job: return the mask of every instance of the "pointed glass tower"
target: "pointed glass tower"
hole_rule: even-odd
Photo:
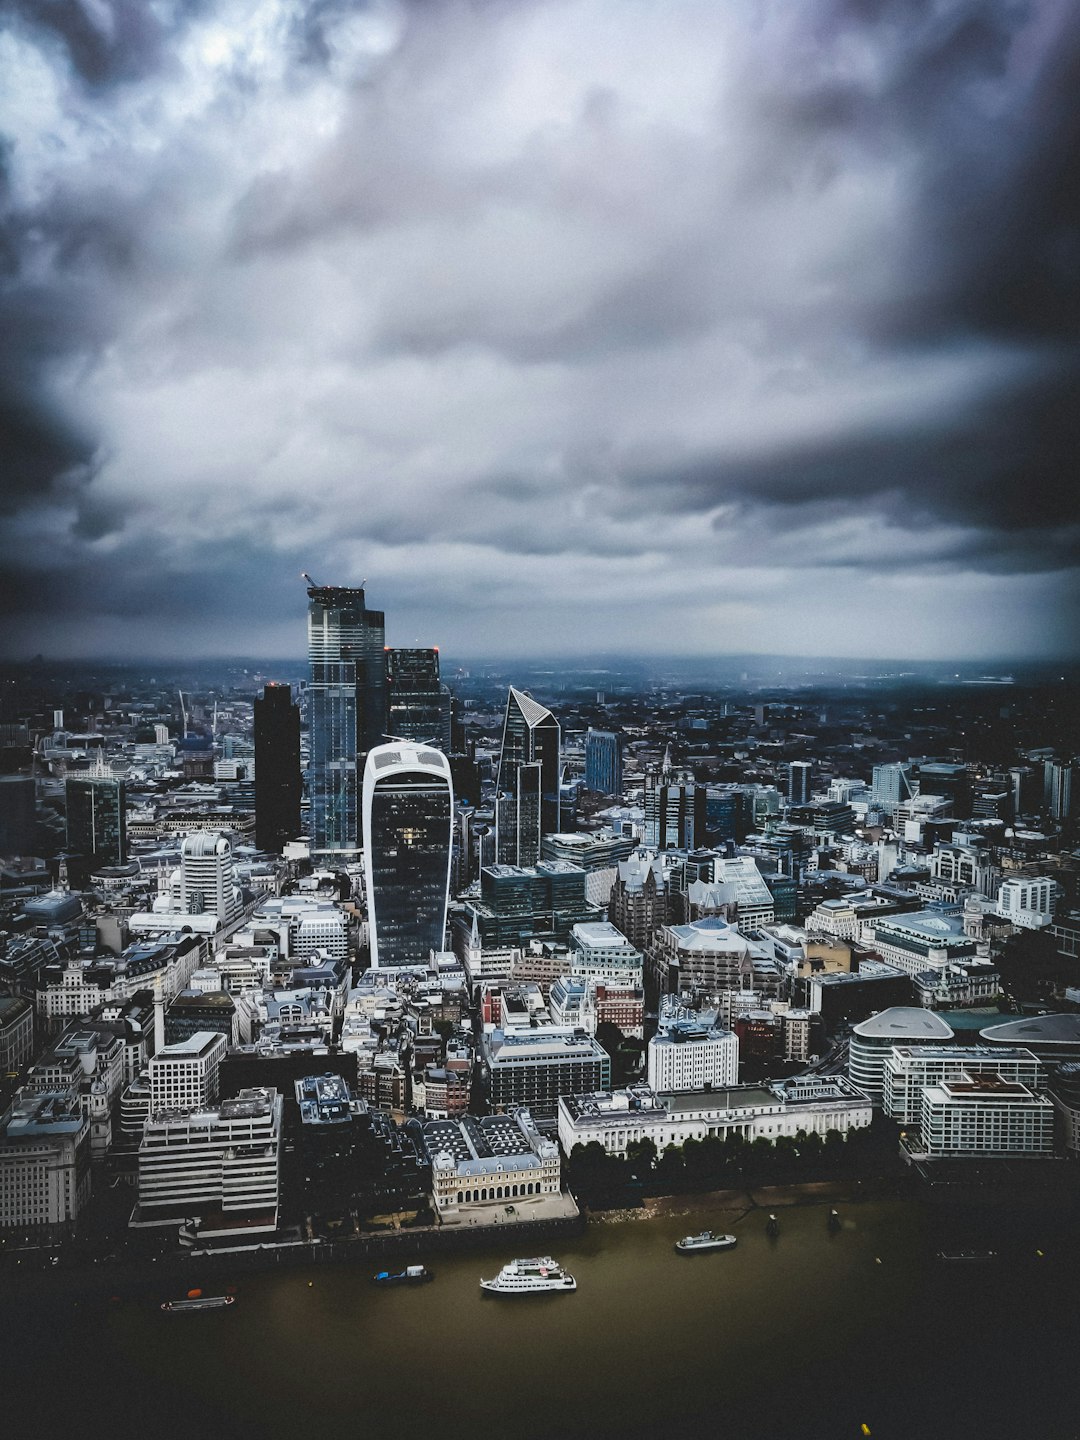
[[[559,792],[561,731],[559,723],[552,713],[523,692],[511,687],[508,694],[498,775],[496,811],[498,861],[504,863],[530,866],[539,863],[542,834],[558,833],[560,820]]]

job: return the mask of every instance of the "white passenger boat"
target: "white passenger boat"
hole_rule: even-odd
[[[730,1234],[715,1234],[710,1231],[704,1231],[696,1235],[687,1236],[676,1242],[675,1249],[681,1253],[687,1253],[699,1251],[733,1248],[737,1243],[737,1237]]]
[[[576,1289],[576,1279],[562,1269],[560,1264],[549,1256],[529,1259],[515,1259],[503,1267],[498,1276],[493,1279],[481,1279],[480,1284],[482,1290],[489,1293],[505,1295],[572,1291]]]
[[[167,1313],[184,1313],[223,1308],[233,1305],[236,1298],[230,1294],[220,1296],[193,1296],[183,1299],[161,1303],[161,1310]]]

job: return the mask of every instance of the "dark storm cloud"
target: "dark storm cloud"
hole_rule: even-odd
[[[730,505],[786,511],[786,523],[820,522],[824,509],[832,519],[852,509],[875,509],[894,525],[918,530],[945,521],[972,528],[965,550],[953,549],[951,558],[993,568],[1054,569],[1080,561],[1080,487],[1077,483],[1077,458],[1080,454],[1080,385],[1071,373],[1038,376],[1016,392],[984,403],[965,416],[951,418],[930,432],[880,431],[758,456],[748,461],[718,457],[700,458],[661,473],[649,467],[628,475],[629,490],[663,496],[670,507],[696,513]],[[727,513],[716,524],[729,525]]]
[[[876,606],[928,651],[944,608],[963,626],[948,643],[997,644],[988,595],[1010,611],[1009,644],[1063,644],[1080,554],[1080,178],[1080,11],[1066,4],[819,0],[792,7],[537,0],[519,6],[386,0],[0,1],[0,315],[0,545],[20,577],[11,633],[29,636],[44,615],[72,647],[116,646],[154,626],[198,649],[211,612],[265,637],[303,609],[288,583],[294,568],[371,582],[381,601],[416,616],[421,602],[483,644],[484,595],[567,627],[596,625],[592,642],[638,644],[646,612],[659,639],[701,617],[687,644],[740,633],[752,647],[786,643],[806,565],[818,567],[818,608],[804,606],[819,649],[852,632],[849,586],[876,587]],[[589,596],[576,619],[569,594]]]
[[[147,0],[0,0],[0,24],[18,25],[61,49],[74,73],[90,87],[104,87],[143,78],[168,64],[167,42],[189,14],[201,7],[196,3],[174,3],[165,7],[152,6]],[[161,19],[163,10],[168,12],[168,20]]]

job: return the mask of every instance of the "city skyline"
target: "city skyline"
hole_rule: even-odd
[[[815,3],[794,7],[539,1],[519,6],[266,0],[42,7],[16,1],[0,19],[0,227],[7,258],[0,287],[0,525],[6,657],[300,656],[303,569],[325,586],[361,586],[393,617],[387,643],[465,656],[531,654],[826,655],[856,659],[1042,659],[1077,655],[1079,496],[1071,471],[1079,409],[1076,142],[1080,16],[1056,0],[1020,6]]]

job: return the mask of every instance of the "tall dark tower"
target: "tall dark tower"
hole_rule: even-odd
[[[383,612],[367,610],[363,588],[309,586],[308,638],[309,648],[311,845],[313,852],[325,855],[355,855],[360,849],[359,785],[367,752],[384,739],[386,729],[385,628]]]
[[[68,849],[87,858],[96,866],[115,866],[126,862],[126,797],[124,781],[106,775],[69,776],[66,782],[66,829]]]
[[[300,715],[298,706],[292,702],[290,685],[272,681],[265,686],[263,696],[254,700],[254,716],[256,845],[263,850],[279,853],[286,842],[297,837],[301,829]]]
[[[453,792],[449,761],[441,751],[400,741],[374,748],[369,754],[363,779],[363,823],[369,939],[372,969],[427,964],[431,952],[444,948],[452,852]]]
[[[561,729],[553,714],[526,694],[511,687],[508,694],[497,783],[497,847],[499,862],[529,866],[539,863],[541,835],[558,832],[560,823]]]
[[[385,652],[387,693],[387,734],[392,737],[436,746],[446,753],[450,752],[451,700],[449,692],[440,682],[439,653],[438,648],[387,648]]]

